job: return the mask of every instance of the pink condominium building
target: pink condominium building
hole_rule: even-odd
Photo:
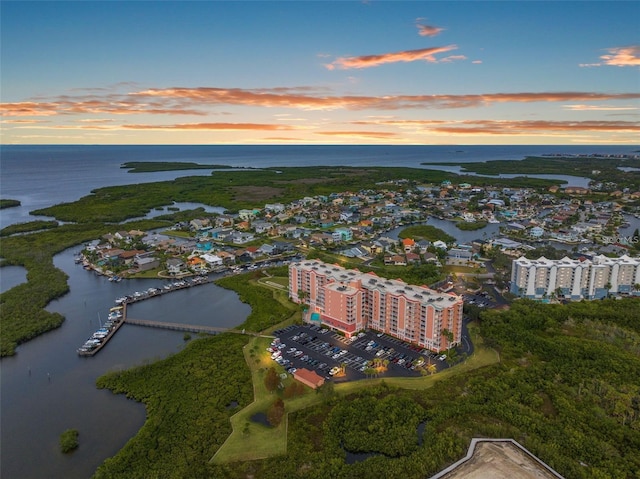
[[[331,328],[342,332],[348,337],[364,329],[375,330],[434,351],[442,351],[449,346],[447,337],[451,338],[451,346],[461,342],[463,306],[462,298],[454,294],[440,293],[423,286],[408,285],[404,281],[383,279],[372,273],[362,273],[357,270],[350,270],[316,260],[305,260],[289,265],[289,297],[293,302],[307,304],[309,308],[305,316],[307,322],[319,321]]]

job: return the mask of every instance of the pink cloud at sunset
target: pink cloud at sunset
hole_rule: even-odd
[[[420,36],[433,37],[438,35],[444,31],[444,28],[424,24],[420,23],[415,23],[418,29],[418,33]],[[417,19],[417,22],[419,22],[423,19]]]

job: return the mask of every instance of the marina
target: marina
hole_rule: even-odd
[[[195,286],[209,283],[214,280],[207,276],[197,276],[189,279],[184,279],[168,284],[161,288],[149,288],[142,292],[137,291],[130,295],[120,297],[115,300],[116,306],[110,309],[108,319],[104,326],[100,321],[100,326],[77,351],[79,356],[91,357],[99,352],[125,323],[143,326],[201,333],[215,334],[227,330],[228,328],[205,326],[190,325],[133,319],[127,319],[127,305]]]

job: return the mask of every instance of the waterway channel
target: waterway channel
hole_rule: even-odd
[[[0,360],[2,462],[0,466],[0,475],[3,479],[88,478],[104,460],[116,454],[144,423],[145,411],[143,405],[95,387],[96,379],[108,371],[120,370],[155,361],[184,349],[184,332],[147,328],[125,324],[95,357],[80,358],[75,350],[99,327],[99,320],[105,320],[115,298],[151,287],[161,287],[166,280],[126,280],[116,284],[74,263],[74,255],[80,248],[66,250],[54,258],[55,265],[69,275],[70,293],[48,305],[47,310],[63,314],[66,319],[60,328],[36,338],[20,346],[15,356]],[[226,327],[242,324],[251,309],[240,301],[236,294],[210,283],[178,291],[132,305],[128,315],[138,318]],[[80,446],[72,455],[62,455],[59,450],[59,435],[68,428],[78,429]]]

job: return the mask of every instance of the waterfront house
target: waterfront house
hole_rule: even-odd
[[[203,259],[209,265],[213,267],[220,266],[224,263],[223,262],[222,258],[217,255],[208,253],[201,255],[202,260]]]
[[[138,272],[146,271],[158,268],[160,265],[160,260],[152,256],[142,255],[137,255],[135,258],[133,263]]]
[[[178,258],[169,258],[166,262],[167,273],[174,275],[182,273],[186,270],[186,266],[182,259]]]

